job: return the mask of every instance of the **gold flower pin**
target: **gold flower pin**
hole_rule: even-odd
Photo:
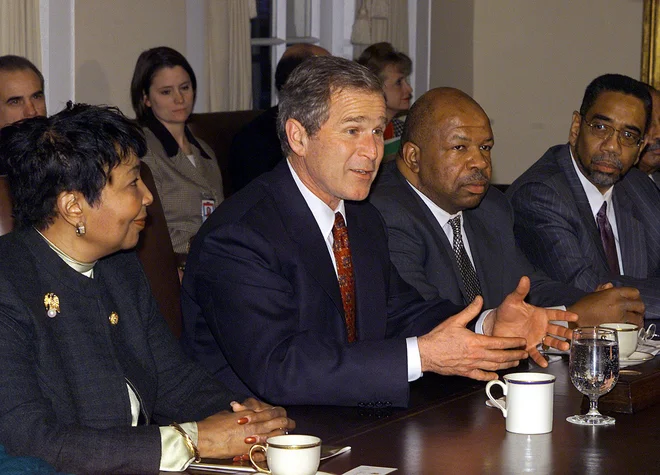
[[[117,313],[113,311],[110,315],[109,318],[111,325],[117,325],[119,320],[119,317]]]
[[[54,318],[60,311],[60,304],[58,296],[56,294],[49,292],[44,297],[44,304],[47,311],[47,317]]]

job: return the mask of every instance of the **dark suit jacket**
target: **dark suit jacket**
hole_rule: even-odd
[[[284,160],[275,168],[226,201],[203,226],[195,240],[187,262],[182,295],[184,319],[183,345],[223,382],[230,381],[235,389],[246,389],[269,401],[281,404],[384,405],[406,406],[408,399],[407,366],[405,337],[423,334],[444,318],[461,309],[446,301],[427,302],[401,279],[389,259],[384,225],[377,211],[368,203],[346,202],[347,224],[355,274],[357,343],[347,343],[342,302],[336,275],[325,241],[311,212],[295,184],[287,164]]]
[[[15,231],[0,238],[0,395],[0,441],[12,455],[28,455],[40,457],[67,473],[158,473],[161,451],[159,424],[200,420],[216,412],[229,409],[229,401],[241,396],[228,391],[182,353],[154,301],[143,271],[134,253],[119,253],[97,261],[94,279],[89,279],[70,268],[33,229]],[[142,424],[132,428],[127,382],[133,387],[141,402]],[[50,291],[59,297],[60,313],[52,319],[46,315],[44,296]],[[108,316],[114,311],[119,315],[118,325],[110,325]]]
[[[660,171],[655,171],[657,172],[652,173],[652,180],[659,191],[660,189]]]
[[[369,199],[381,213],[387,225],[391,260],[403,278],[412,285],[427,299],[439,297],[446,298],[457,304],[465,304],[465,290],[451,245],[440,225],[428,207],[411,187],[396,166],[395,162],[383,166]],[[485,308],[495,308],[515,289],[521,276],[528,275],[532,283],[529,298],[530,303],[541,306],[570,305],[584,295],[582,291],[558,282],[552,281],[543,273],[535,270],[515,244],[511,206],[500,191],[491,186],[478,208],[463,211],[464,227],[483,294]]]
[[[237,191],[244,187],[251,181],[262,174],[273,169],[283,158],[280,141],[277,132],[277,123],[278,107],[274,106],[265,111],[244,127],[234,136],[230,149],[229,168],[235,190]]]
[[[568,145],[559,145],[549,149],[535,164],[515,181],[507,191],[515,212],[515,234],[519,244],[531,262],[540,267],[553,278],[568,283],[586,291],[592,291],[600,284],[610,281],[617,285],[637,287],[640,291],[645,304],[647,318],[659,318],[660,311],[660,196],[649,178],[634,167],[614,186],[613,199],[625,275],[610,275],[600,236],[585,193],[573,166]]]

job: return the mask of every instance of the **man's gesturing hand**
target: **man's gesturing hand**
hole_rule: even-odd
[[[448,318],[429,333],[418,338],[418,342],[422,365],[422,371],[430,371],[444,375],[459,375],[478,380],[490,380],[497,379],[498,375],[492,371],[518,366],[520,359],[528,358],[528,354],[524,349],[526,342],[524,338],[514,337],[496,337],[476,334],[466,328],[467,324],[479,314],[482,304],[482,299],[479,295],[475,300],[460,313]]]
[[[535,347],[541,342],[545,344],[561,350],[566,350],[570,347],[569,343],[554,337],[557,336],[570,339],[572,332],[569,328],[550,323],[553,321],[565,321],[570,322],[578,320],[578,316],[574,313],[537,307],[524,302],[530,287],[529,277],[522,276],[517,287],[495,311],[492,335],[497,336],[518,336],[526,339],[527,343],[526,349],[533,360],[541,367],[547,367],[547,362]]]

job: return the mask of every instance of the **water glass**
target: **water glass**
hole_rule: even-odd
[[[614,387],[618,379],[619,371],[619,353],[617,333],[615,330],[597,327],[582,327],[574,330],[571,344],[569,366],[571,381],[575,387],[589,398],[590,402],[589,412],[584,415],[576,415],[566,418],[569,422],[582,425],[608,425],[616,423],[614,418],[600,414],[597,406],[599,397],[608,392]]]

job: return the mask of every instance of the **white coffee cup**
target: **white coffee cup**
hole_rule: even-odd
[[[504,376],[505,384],[499,380],[490,381],[486,386],[486,393],[494,405],[501,410],[506,420],[506,430],[513,433],[526,434],[537,434],[548,433],[552,431],[553,417],[553,400],[555,376],[542,373],[529,372],[527,373],[512,373]],[[495,385],[501,386],[506,397],[505,405],[491,395],[491,388]]]
[[[619,344],[619,358],[628,358],[637,349],[639,328],[637,325],[629,323],[605,323],[598,326],[605,328],[616,330]]]
[[[266,473],[274,475],[315,475],[320,464],[321,441],[318,437],[308,435],[289,434],[267,438],[266,446],[255,444],[250,448],[249,455],[251,463],[259,473]],[[266,456],[268,470],[264,469],[255,463],[253,459],[253,452],[263,451]]]

